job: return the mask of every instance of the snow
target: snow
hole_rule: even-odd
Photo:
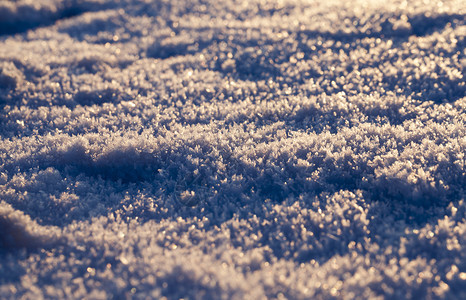
[[[427,1],[326,0],[248,1],[39,0],[0,1],[0,295],[5,298],[51,298],[284,299],[462,299],[466,297],[466,164],[466,82],[463,75],[466,67],[466,6],[461,0]]]

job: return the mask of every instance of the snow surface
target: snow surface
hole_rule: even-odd
[[[0,292],[1,298],[75,298],[262,299],[266,298],[311,299],[466,299],[466,167],[466,89],[464,73],[466,68],[466,6],[464,0],[428,1],[326,1],[139,0],[13,0],[0,2]]]

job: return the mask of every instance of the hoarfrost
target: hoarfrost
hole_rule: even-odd
[[[393,2],[367,1],[155,1],[21,1],[0,2],[0,294],[6,298],[129,298],[260,299],[264,298],[317,299],[391,298],[395,299],[446,298],[461,299],[466,297],[465,153],[466,149],[465,19],[466,7],[461,0]]]

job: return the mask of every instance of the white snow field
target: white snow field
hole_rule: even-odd
[[[0,0],[0,299],[462,299],[466,299],[466,84],[466,3],[462,0],[433,1],[259,0],[118,0]]]

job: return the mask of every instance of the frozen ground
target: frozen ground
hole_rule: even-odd
[[[16,0],[0,2],[0,294],[2,298],[128,298],[253,299],[276,298],[303,299],[430,299],[466,299],[466,186],[465,1],[233,1],[229,0],[183,1]]]

